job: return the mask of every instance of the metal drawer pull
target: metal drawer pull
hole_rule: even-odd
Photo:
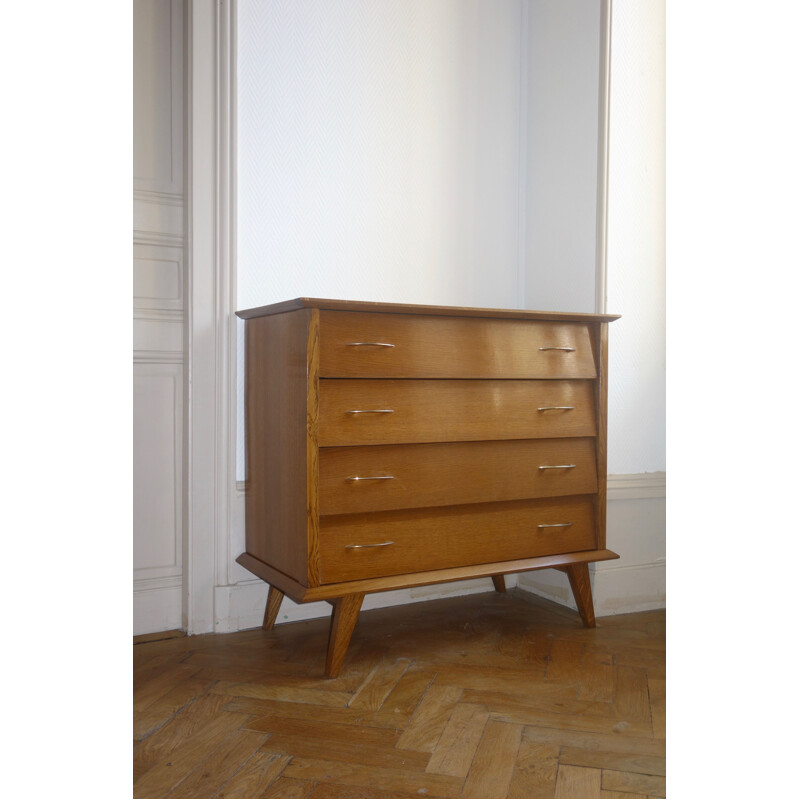
[[[569,469],[574,468],[578,465],[574,464],[568,464],[566,465],[541,465],[538,467],[540,470],[555,469]]]
[[[573,522],[564,522],[566,523],[544,524],[540,524],[536,527],[541,528],[568,527],[569,527],[575,524]]]
[[[346,478],[345,481],[355,482],[362,481],[389,480],[394,479],[394,476],[352,476]]]
[[[393,541],[387,541],[382,543],[368,544],[354,544],[346,545],[344,549],[358,549],[374,547],[383,547],[395,544]]]
[[[559,346],[552,346],[550,347],[539,347],[538,349],[541,351],[549,351],[553,350],[562,351],[573,352],[577,349],[573,347]]]
[[[348,410],[344,412],[347,414],[387,414],[394,413],[394,409],[367,409],[361,410],[355,409],[357,410]]]
[[[537,409],[538,411],[559,410],[573,410],[576,408],[573,406],[549,406],[545,407],[540,407]]]
[[[380,342],[347,342],[345,346],[363,346],[386,347],[392,348],[396,346],[390,343]]]

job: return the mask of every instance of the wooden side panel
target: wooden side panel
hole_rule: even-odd
[[[326,377],[416,378],[445,378],[468,379],[493,378],[595,378],[595,369],[589,325],[563,322],[423,316],[324,311],[320,312],[321,340],[321,376]]]
[[[595,349],[598,377],[595,382],[595,405],[597,418],[596,427],[597,431],[596,444],[597,472],[596,516],[597,522],[597,547],[605,550],[606,544],[607,473],[607,428],[608,406],[608,323],[597,323],[594,327]]]
[[[590,436],[595,435],[594,382],[586,380],[399,380],[321,379],[320,384],[320,446],[546,438]]]
[[[308,562],[307,501],[307,460],[308,334],[312,313],[310,309],[295,312],[251,319],[246,322],[246,380],[245,391],[246,435],[246,552],[302,584],[307,585]]]

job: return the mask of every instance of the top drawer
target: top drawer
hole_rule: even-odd
[[[473,318],[331,311],[321,310],[320,315],[320,377],[416,378],[595,378],[596,372],[588,324],[505,319]]]

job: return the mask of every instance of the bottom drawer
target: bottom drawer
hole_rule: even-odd
[[[595,549],[594,503],[591,495],[554,500],[530,500],[321,517],[320,522],[320,572],[322,584],[382,576]]]

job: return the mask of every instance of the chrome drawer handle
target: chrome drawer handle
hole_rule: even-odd
[[[539,524],[537,527],[541,529],[542,528],[568,527],[574,525],[574,522],[564,522],[566,523],[544,524]]]
[[[357,409],[355,410],[348,410],[344,412],[347,414],[387,414],[394,413],[394,409],[367,409],[361,410]]]
[[[346,478],[345,477],[345,481],[355,482],[362,481],[372,481],[389,480],[394,479],[395,476],[351,476]]]
[[[382,543],[368,544],[354,544],[346,545],[344,549],[360,549],[374,547],[383,547],[395,544],[393,541],[387,541]]]
[[[573,410],[576,408],[573,406],[548,406],[546,407],[538,407],[537,411],[560,410]]]
[[[565,465],[541,465],[538,467],[540,470],[555,469],[569,469],[574,468],[578,465],[574,464],[567,464]]]
[[[362,346],[385,347],[392,348],[396,346],[390,343],[380,342],[347,342],[346,346]]]
[[[577,349],[573,347],[559,346],[552,346],[550,347],[539,347],[538,349],[541,351],[552,351],[550,350],[573,352]]]

